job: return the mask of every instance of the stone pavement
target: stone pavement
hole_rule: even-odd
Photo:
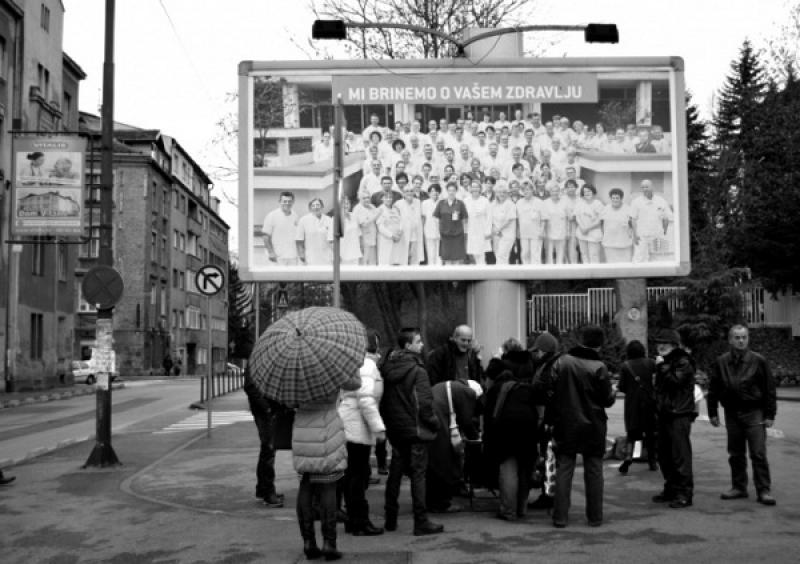
[[[129,563],[304,562],[294,511],[297,485],[289,451],[280,451],[276,462],[278,490],[286,494],[286,507],[269,510],[252,498],[258,442],[255,426],[246,419],[247,401],[242,391],[214,400],[214,411],[219,422],[209,438],[204,430],[184,431],[175,425],[160,429],[142,424],[113,438],[114,448],[123,465],[115,468],[81,469],[92,447],[87,441],[56,450],[10,470],[18,477],[14,485],[0,489],[0,549],[4,563]],[[784,428],[785,437],[768,441],[778,507],[768,508],[749,500],[721,501],[718,496],[729,484],[724,430],[712,428],[706,421],[698,420],[693,430],[696,489],[693,507],[675,511],[649,501],[661,489],[661,474],[648,471],[645,464],[635,464],[626,478],[617,473],[618,460],[605,462],[605,524],[599,528],[588,528],[583,517],[582,470],[576,471],[570,527],[556,531],[545,512],[532,512],[526,520],[512,524],[494,519],[495,502],[489,492],[479,491],[478,511],[434,517],[445,525],[445,534],[429,537],[413,537],[407,483],[401,494],[401,516],[398,531],[375,537],[352,537],[339,528],[339,547],[347,554],[343,562],[484,563],[529,562],[543,558],[550,562],[657,562],[661,561],[710,562],[797,562],[797,531],[800,527],[800,485],[794,476],[800,451],[800,428]],[[368,495],[375,523],[381,525],[383,484],[371,487]],[[610,409],[609,436],[622,434],[622,401]]]

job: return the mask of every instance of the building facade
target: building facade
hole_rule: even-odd
[[[114,345],[117,371],[123,376],[162,373],[166,355],[183,374],[205,374],[211,361],[215,371],[224,371],[227,355],[227,293],[223,291],[208,299],[198,292],[194,282],[197,271],[206,264],[213,264],[228,272],[228,225],[219,217],[219,200],[211,194],[211,180],[176,140],[156,130],[146,130],[115,123],[113,209],[113,244],[114,266],[120,273],[125,285],[123,297],[114,309]],[[91,176],[88,216],[85,221],[89,242],[80,249],[78,279],[97,263],[99,248],[99,154],[89,158],[87,170]],[[79,304],[74,353],[77,358],[90,358],[95,336],[96,311],[77,291]],[[99,139],[102,124],[98,116],[81,113],[81,124],[84,131]]]
[[[75,268],[78,250],[75,240],[46,237],[18,237],[20,242],[10,243],[9,221],[11,216],[11,182],[13,167],[12,142],[14,133],[19,131],[48,133],[77,132],[78,125],[79,84],[86,76],[80,66],[62,51],[64,8],[60,0],[15,1],[0,0],[0,174],[2,209],[0,229],[0,343],[6,391],[52,387],[59,384],[68,384],[75,317]]]

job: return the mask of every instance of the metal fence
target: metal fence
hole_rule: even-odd
[[[616,293],[614,288],[591,288],[585,293],[553,294],[532,295],[528,302],[529,332],[538,332],[546,330],[550,325],[554,325],[562,331],[567,331],[587,323],[604,324],[612,321],[616,313]],[[742,314],[749,327],[783,327],[791,325],[791,307],[787,301],[791,298],[783,295],[774,300],[760,286],[742,289]],[[666,300],[670,310],[675,311],[681,308],[683,287],[666,287],[647,287],[648,301]]]

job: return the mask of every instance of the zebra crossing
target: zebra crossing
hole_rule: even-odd
[[[179,422],[170,425],[160,430],[154,432],[154,434],[166,434],[195,431],[207,428],[207,421],[208,417],[206,412],[202,411],[195,414]],[[234,411],[212,411],[212,416],[211,427],[215,428],[240,422],[253,420],[252,414],[247,410],[236,410]]]

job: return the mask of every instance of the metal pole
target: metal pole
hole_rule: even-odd
[[[207,399],[206,403],[207,419],[207,436],[211,437],[212,421],[212,389],[213,367],[213,361],[212,363],[213,354],[211,312],[211,300],[210,296],[206,296],[207,306],[207,319],[208,341],[207,370]]]
[[[342,97],[339,93],[334,110],[335,117],[334,122],[334,163],[333,186],[333,216],[334,226],[333,249],[333,307],[340,308],[340,240],[342,236],[341,205],[340,207],[341,185],[343,174],[344,151],[342,140],[343,112]]]
[[[113,250],[112,246],[113,230],[113,205],[112,201],[113,181],[113,131],[114,91],[114,32],[115,0],[106,0],[105,9],[105,57],[103,69],[102,133],[101,138],[102,152],[100,210],[100,234],[99,265],[113,267]],[[97,407],[96,411],[97,423],[97,434],[95,446],[85,466],[106,466],[120,464],[111,444],[111,379],[109,373],[107,386],[98,386],[96,391]],[[108,330],[113,331],[113,308],[97,310],[97,336]]]

